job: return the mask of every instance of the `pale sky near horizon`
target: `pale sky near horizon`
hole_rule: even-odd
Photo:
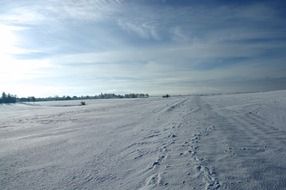
[[[257,91],[286,89],[286,36],[285,5],[284,1],[234,1],[220,0],[216,1],[206,0],[199,1],[191,0],[79,0],[42,0],[0,0],[0,90],[21,96],[86,95],[92,95],[102,93],[148,93],[152,95],[169,93],[174,94],[185,94],[212,92]]]

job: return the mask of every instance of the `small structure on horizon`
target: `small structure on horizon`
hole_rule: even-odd
[[[171,96],[168,94],[161,96],[164,98],[169,98]]]

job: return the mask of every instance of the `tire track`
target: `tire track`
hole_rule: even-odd
[[[280,130],[280,129],[275,127],[272,125],[267,123],[267,121],[259,116],[251,112],[246,115],[247,120],[248,118],[250,122],[253,122],[254,120],[254,123],[258,124],[262,127],[266,129],[264,130],[269,130],[269,133],[271,133],[279,135],[284,135],[282,136],[286,137],[286,131]]]
[[[199,130],[188,128],[194,124],[192,119],[191,114],[197,114],[202,115],[201,111],[208,108],[202,108],[201,102],[198,97],[193,97],[190,102],[188,98],[175,103],[163,109],[165,111],[161,112],[164,116],[167,113],[172,112],[181,107],[184,112],[183,116],[179,110],[175,113],[179,115],[181,120],[177,120],[176,124],[171,127],[163,133],[161,133],[162,143],[159,149],[159,154],[156,160],[149,165],[145,172],[150,174],[145,178],[145,182],[141,188],[142,189],[155,189],[162,188],[189,189],[195,186],[194,185],[203,187],[207,190],[216,190],[220,188],[220,184],[216,175],[214,168],[207,165],[204,159],[198,154],[200,147],[201,139],[210,135],[214,129],[214,126],[207,126],[203,125]],[[152,138],[158,138],[158,132],[155,134],[147,134]],[[179,181],[173,181],[172,176],[177,178],[179,176]],[[193,134],[190,136],[186,135],[186,133]]]
[[[274,184],[273,178],[268,176],[275,176],[280,179],[281,173],[286,173],[276,168],[281,168],[280,163],[276,163],[271,159],[285,158],[285,142],[286,133],[269,124],[262,118],[251,112],[245,113],[246,108],[244,107],[239,111],[229,110],[220,107],[212,110],[209,114],[209,120],[214,122],[219,127],[217,127],[222,134],[217,136],[225,138],[226,146],[225,154],[230,156],[223,156],[222,162],[226,165],[225,167],[221,166],[223,171],[227,172],[222,175],[226,177],[221,185],[223,189],[242,189],[249,188],[246,182],[250,180],[253,186],[253,189],[269,189],[270,186]],[[228,171],[230,167],[236,168],[234,167],[239,166],[239,170],[244,172],[236,174]],[[278,182],[277,186],[281,187],[279,179]]]
[[[204,184],[206,190],[215,190],[220,189],[221,185],[215,171],[215,168],[210,166],[212,164],[207,164],[205,158],[201,157],[199,153],[200,153],[200,145],[205,138],[211,135],[215,129],[214,125],[211,125],[208,121],[203,119],[209,116],[209,110],[211,110],[210,106],[204,103],[199,96],[195,96],[192,100],[194,101],[194,107],[196,108],[191,108],[188,114],[184,117],[184,121],[185,125],[190,126],[194,124],[193,118],[202,119],[203,123],[194,123],[199,126],[197,126],[197,132],[195,132],[190,140],[185,142],[185,144],[189,144],[188,149],[186,152],[190,154],[191,164],[195,171],[195,178],[201,179]],[[190,115],[192,116],[190,119]]]
[[[276,148],[277,147],[282,148],[281,145],[286,143],[286,138],[285,140],[286,135],[285,135],[282,133],[277,132],[277,131],[267,127],[267,126],[260,122],[256,123],[257,121],[251,118],[250,118],[243,116],[235,116],[237,117],[232,119],[236,121],[236,122],[240,124],[240,127],[243,127],[245,131],[249,131],[253,136],[253,138],[257,139],[257,141],[259,141],[265,145],[270,144],[274,145],[272,147],[272,148]],[[277,136],[279,137],[281,138],[277,138]]]

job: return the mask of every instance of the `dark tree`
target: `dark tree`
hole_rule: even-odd
[[[16,96],[9,94],[10,93],[6,94],[7,93],[3,92],[1,98],[0,99],[0,103],[16,103]]]

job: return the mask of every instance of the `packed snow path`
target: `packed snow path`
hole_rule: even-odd
[[[173,97],[168,99],[158,98],[123,100],[101,100],[87,101],[87,106],[77,106],[78,102],[54,102],[29,105],[21,104],[0,106],[0,189],[4,190],[9,189],[29,190],[38,189],[131,189],[232,189],[286,189],[286,91],[275,92],[233,95]]]

